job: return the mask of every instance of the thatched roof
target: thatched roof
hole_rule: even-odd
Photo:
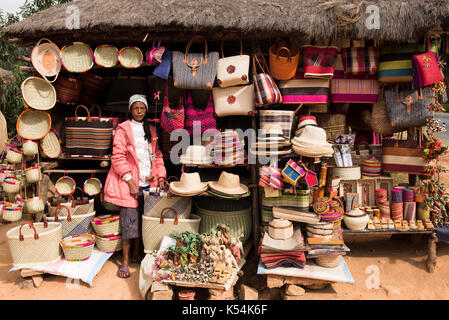
[[[406,41],[422,37],[430,29],[445,27],[449,18],[449,0],[374,0],[370,1],[356,0],[333,0],[329,1],[311,0],[304,1],[292,0],[131,0],[80,0],[75,2],[58,5],[38,13],[3,30],[6,38],[19,38],[19,43],[31,43],[44,36],[67,42],[73,40],[86,39],[86,35],[108,39],[142,39],[148,31],[180,30],[196,32],[213,32],[224,29],[240,31],[260,36],[276,32],[301,35],[313,39],[318,39],[346,36],[356,39],[382,39],[390,41]],[[373,4],[379,7],[380,29],[368,29],[365,23],[370,14],[366,12],[366,7]],[[69,15],[68,6],[76,5],[79,10],[80,20],[80,30],[70,30],[65,26]]]
[[[5,82],[10,82],[14,80],[14,77],[12,72],[4,69],[0,68],[0,82],[7,83]]]

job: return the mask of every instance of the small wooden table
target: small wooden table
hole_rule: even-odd
[[[361,230],[355,230],[343,229],[343,234],[370,235],[393,235],[400,234],[423,235],[428,235],[428,258],[426,262],[426,266],[429,273],[433,273],[436,266],[436,244],[438,240],[436,236],[436,229],[414,230],[389,229],[385,229],[367,230],[369,229]]]

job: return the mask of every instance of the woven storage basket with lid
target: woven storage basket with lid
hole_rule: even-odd
[[[41,139],[39,143],[42,154],[45,157],[52,159],[58,158],[62,153],[62,148],[61,144],[62,142],[56,130],[52,129],[51,129],[45,137]]]
[[[61,249],[59,243],[62,238],[62,228],[60,223],[50,222],[46,222],[41,223],[26,223],[12,229],[7,232],[8,244],[14,267],[27,267],[33,265],[42,265],[57,262],[61,257]]]
[[[28,157],[36,155],[39,151],[39,146],[37,142],[36,141],[28,140],[24,140],[22,146],[23,154]]]
[[[195,202],[195,211],[202,219],[200,227],[200,233],[210,233],[215,231],[218,224],[230,225],[230,230],[229,234],[234,237],[237,237],[243,234],[242,242],[245,242],[250,236],[252,228],[252,218],[251,214],[252,206],[250,201],[243,199],[239,199],[238,201],[231,199],[221,199],[218,202],[215,198],[203,197]]]
[[[380,176],[381,174],[382,169],[382,165],[380,161],[376,159],[377,158],[373,155],[368,159],[363,161],[362,163],[362,167],[361,171],[363,176],[374,177]]]
[[[24,139],[31,140],[38,140],[43,138],[47,135],[50,130],[51,126],[51,118],[50,114],[44,111],[28,109],[21,113],[17,121],[16,128],[18,135]]]
[[[87,44],[80,42],[74,42],[63,47],[60,52],[60,56],[62,64],[67,71],[71,72],[80,73],[85,72],[91,69],[94,63],[94,59],[92,49]]]
[[[104,44],[106,45],[101,45],[97,47],[96,48],[94,52],[95,63],[103,67],[108,68],[113,67],[118,64],[119,60],[118,59],[118,50],[115,46]]]
[[[102,237],[121,234],[120,233],[120,216],[116,215],[102,215],[104,216],[100,216],[93,218],[91,222],[93,227],[95,231],[95,234]]]
[[[293,226],[291,221],[283,219],[274,219],[269,223],[268,232],[271,238],[279,240],[285,240],[293,236]]]
[[[49,40],[45,38],[39,40],[35,47],[33,49],[31,55],[31,59],[33,66],[46,80],[50,82],[46,77],[55,77],[51,82],[56,80],[61,68],[60,54],[60,50],[58,46]]]
[[[316,264],[322,267],[330,268],[334,268],[339,266],[341,260],[341,256],[339,255],[335,256],[323,256],[315,258],[315,260]]]
[[[102,237],[98,235],[96,235],[96,243],[99,250],[108,253],[112,253],[118,251],[122,249],[122,240],[120,235],[117,235],[109,237]]]
[[[65,259],[69,261],[84,261],[90,258],[91,254],[96,242],[94,235],[90,234],[80,234],[75,236],[65,237],[60,243],[60,244],[64,253]]]
[[[22,96],[26,106],[38,110],[48,110],[54,107],[56,103],[56,91],[52,84],[41,78],[35,77],[29,77],[22,82],[21,87]]]
[[[122,66],[126,68],[139,68],[143,61],[143,56],[142,52],[139,48],[130,46],[129,47],[125,47],[120,50],[119,53],[119,61]]]

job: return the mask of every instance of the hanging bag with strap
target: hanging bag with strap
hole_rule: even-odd
[[[184,96],[180,95],[179,108],[177,109],[171,109],[168,98],[168,83],[165,89],[164,105],[161,115],[161,127],[168,131],[172,131],[178,129],[184,129],[185,113],[184,106],[182,100]]]
[[[430,39],[427,39],[427,52],[413,56],[414,73],[414,77],[413,82],[417,84],[421,88],[429,86],[439,82],[443,81],[444,78],[441,71],[439,67],[439,60],[436,54],[430,50]],[[438,46],[436,46],[437,52],[438,54]]]
[[[270,71],[263,55],[259,50],[253,54],[253,78],[255,94],[255,106],[257,107],[270,106],[268,105],[278,104],[282,103],[282,97],[278,87],[270,75]],[[256,62],[262,72],[257,74],[256,66]]]
[[[221,48],[222,58],[218,60],[217,67],[217,81],[218,85],[222,88],[238,85],[247,84],[249,81],[249,71],[250,55],[243,55],[243,44],[241,36],[240,39],[240,55],[225,57],[223,48],[225,39],[229,34],[223,36],[221,43]]]

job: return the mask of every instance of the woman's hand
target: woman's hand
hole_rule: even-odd
[[[131,196],[132,196],[137,199],[139,195],[139,190],[135,184],[133,180],[134,179],[131,179],[127,182],[130,189],[130,192]]]

